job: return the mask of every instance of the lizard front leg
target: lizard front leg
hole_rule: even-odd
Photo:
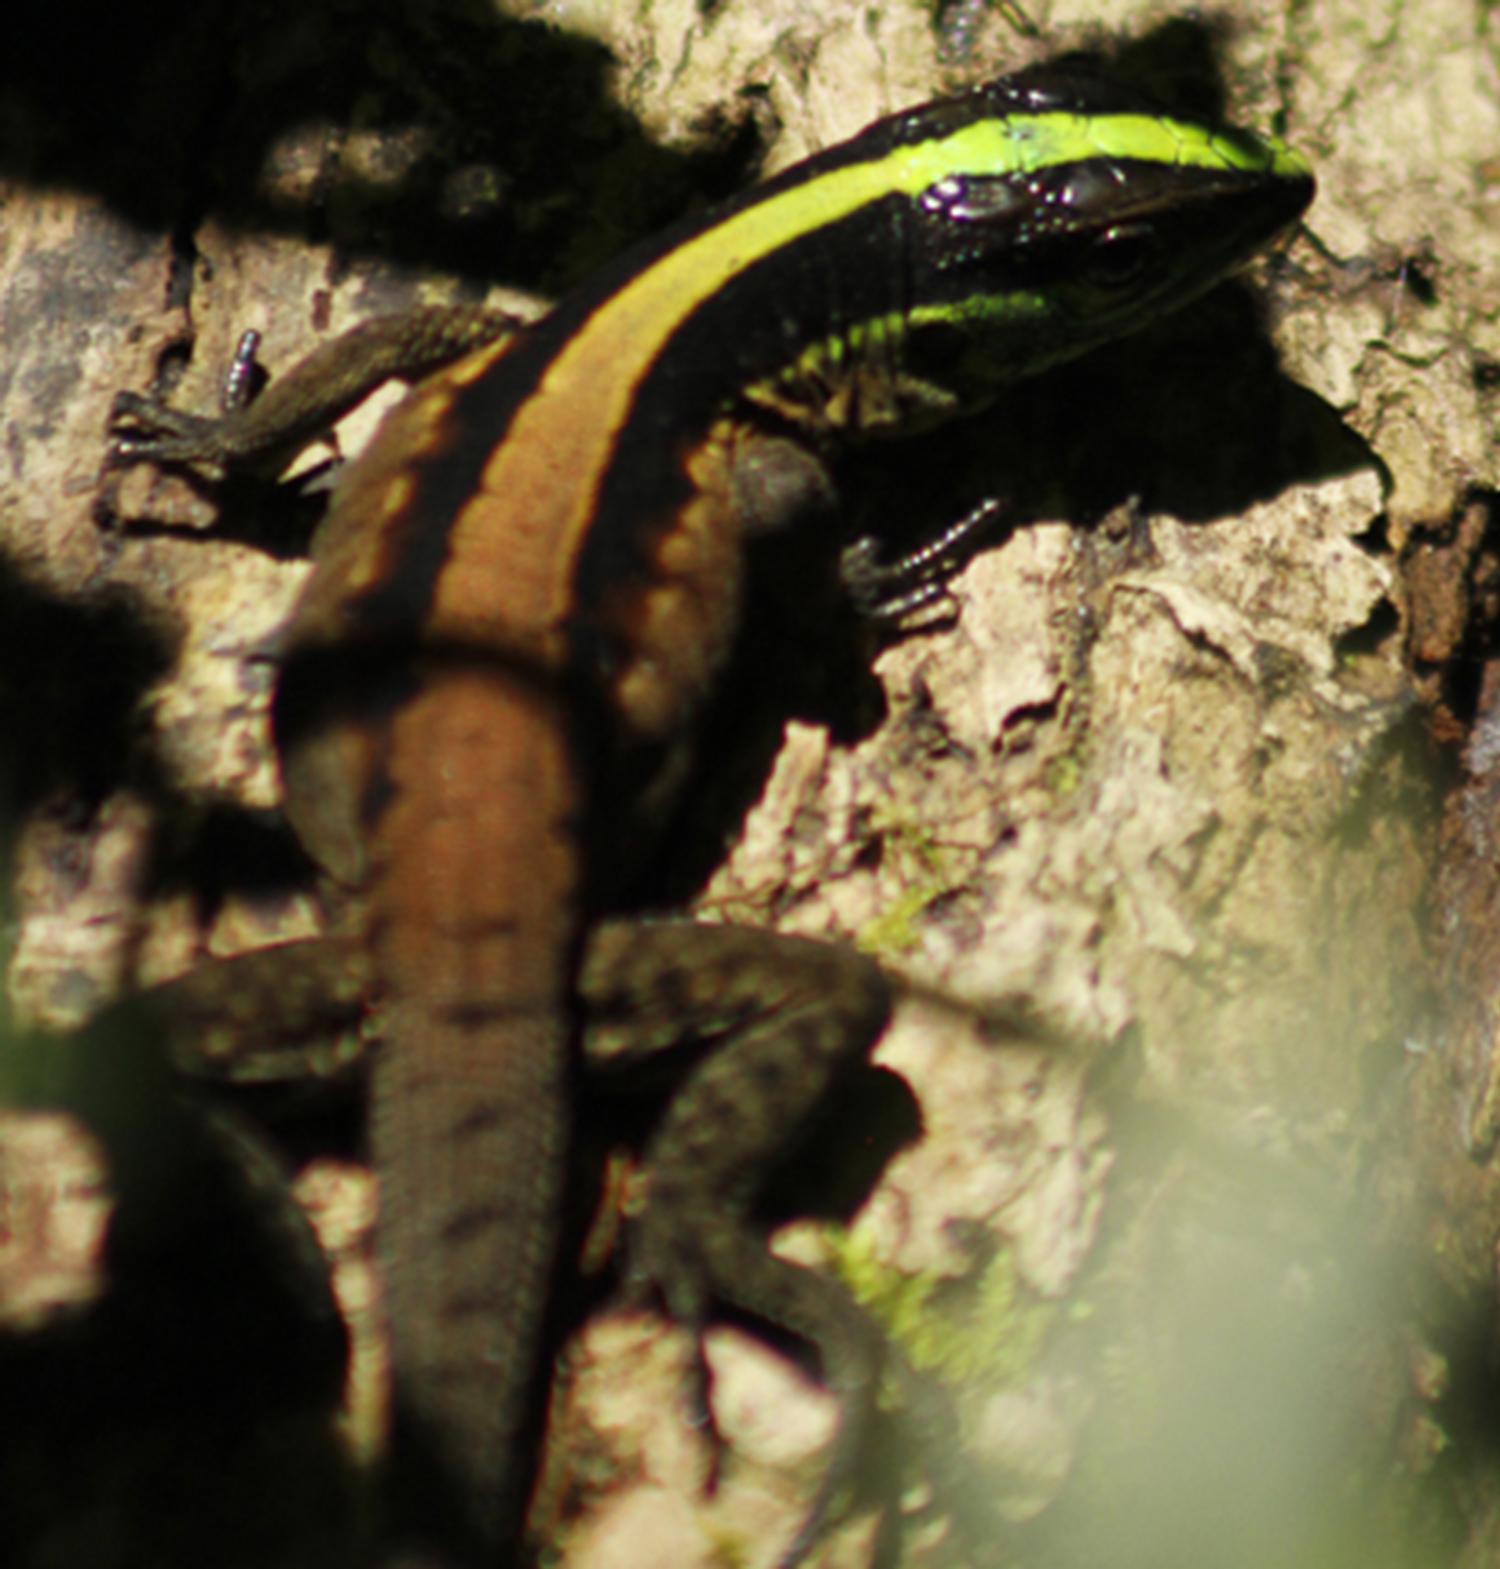
[[[194,416],[132,391],[118,393],[111,411],[107,466],[121,468],[145,461],[194,470],[205,478],[219,480],[231,473],[274,477],[303,449],[330,431],[334,424],[383,384],[393,378],[411,383],[476,349],[510,337],[519,324],[515,317],[475,305],[424,307],[398,315],[373,318],[321,345],[253,399],[244,392],[254,351],[236,359],[226,376],[224,413],[217,417]]]

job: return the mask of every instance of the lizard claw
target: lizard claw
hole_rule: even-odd
[[[133,391],[123,390],[115,395],[108,421],[109,441],[106,451],[106,468],[128,467],[143,462],[188,467],[202,467],[215,472],[209,477],[222,477],[208,450],[210,433],[216,431],[220,421],[188,414]]]

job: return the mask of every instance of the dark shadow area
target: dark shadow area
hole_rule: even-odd
[[[1231,283],[1147,329],[1028,382],[972,420],[957,423],[919,441],[860,454],[860,480],[895,516],[930,507],[934,475],[955,486],[958,512],[985,494],[1005,495],[1013,523],[1060,516],[1087,526],[1133,499],[1145,513],[1166,512],[1191,523],[1232,516],[1293,486],[1373,466],[1370,450],[1342,424],[1335,410],[1281,374],[1253,295]]]
[[[87,861],[90,828],[105,800],[122,789],[135,789],[156,802],[158,825],[140,892],[145,899],[190,893],[206,925],[230,894],[271,905],[311,888],[317,872],[276,813],[257,813],[185,800],[165,777],[150,747],[142,701],[176,658],[166,633],[149,627],[129,591],[109,592],[93,602],[58,598],[24,579],[0,556],[0,722],[6,741],[0,752],[0,857],[7,869],[4,899],[9,914],[13,876],[13,837],[22,825],[45,817],[55,827],[59,855],[75,854],[80,864],[53,868],[59,877],[86,882],[94,873]]]
[[[7,1045],[7,1074],[15,1103],[72,1112],[100,1139],[109,1160],[111,1190],[117,1204],[105,1255],[112,1288],[99,1310],[100,1334],[140,1337],[140,1353],[111,1361],[82,1398],[100,1420],[160,1419],[163,1413],[266,1405],[303,1400],[312,1371],[321,1370],[322,1399],[337,1397],[345,1343],[321,1258],[299,1211],[285,1191],[285,1171],[234,1120],[190,1109],[159,1052],[158,1026],[150,1005],[130,1004],[109,1010],[82,1032],[68,1038],[22,1037]],[[275,1362],[278,1352],[290,1367],[273,1380],[260,1370],[244,1389],[235,1382],[249,1364]],[[212,1371],[220,1389],[204,1379]]]
[[[336,463],[320,464],[289,481],[269,481],[255,477],[231,476],[215,485],[185,468],[169,467],[173,482],[184,484],[218,513],[212,528],[212,539],[247,545],[278,561],[302,560],[308,556],[316,530],[326,513]],[[133,539],[182,540],[183,529],[174,524],[119,515],[116,487],[127,470],[117,469],[106,475],[97,499],[95,514],[98,525]]]
[[[300,1563],[303,1550],[322,1552],[325,1563],[347,1563],[355,1518],[355,1484],[332,1424],[342,1384],[346,1339],[316,1242],[285,1188],[285,1173],[256,1136],[234,1122],[190,1112],[165,1064],[149,1007],[114,1008],[75,1036],[11,1038],[5,1046],[6,1103],[71,1112],[100,1141],[107,1157],[112,1211],[102,1264],[108,1289],[100,1299],[38,1332],[0,1335],[0,1537],[7,1564],[151,1563],[159,1565]]]
[[[228,895],[239,895],[251,901],[274,903],[295,892],[309,891],[317,882],[318,870],[277,812],[254,813],[220,804],[188,813],[185,803],[176,803],[176,832],[164,838],[143,897],[160,898],[183,892],[193,894],[199,925],[208,930]]]
[[[744,182],[759,141],[747,116],[734,126],[705,127],[706,154],[688,157],[652,145],[607,93],[610,57],[600,45],[537,23],[505,20],[479,0],[292,0],[251,8],[208,0],[151,0],[123,9],[98,0],[22,1],[22,19],[11,19],[0,69],[0,174],[98,195],[142,227],[177,232],[189,257],[193,229],[210,213],[244,229],[337,240],[348,257],[367,254],[553,292],[680,212]]]
[[[1108,57],[1110,72],[1144,90],[1164,106],[1212,123],[1223,123],[1227,110],[1225,87],[1218,63],[1234,24],[1209,12],[1169,19],[1136,39],[1126,41]]]
[[[71,809],[86,817],[126,775],[139,735],[138,703],[145,692],[168,668],[171,651],[146,628],[125,594],[87,604],[55,597],[26,580],[0,555],[0,720],[6,740],[0,755],[0,823],[13,824],[21,814],[62,793],[75,804]]]
[[[0,734],[0,862],[6,877],[0,905],[7,920],[14,919],[14,836],[27,819],[42,811],[55,821],[61,841],[79,845],[105,798],[141,773],[139,705],[148,688],[167,670],[172,653],[144,624],[124,594],[89,603],[63,600],[28,582],[0,556]],[[87,880],[91,868],[86,864],[54,868],[61,876]]]
[[[1482,1294],[1467,1304],[1450,1303],[1451,1312],[1435,1342],[1448,1363],[1449,1382],[1447,1392],[1434,1406],[1432,1416],[1450,1440],[1434,1470],[1431,1512],[1436,1522],[1446,1527],[1450,1542],[1448,1553],[1431,1561],[1442,1563],[1457,1561],[1466,1537],[1473,1537],[1475,1525],[1492,1517],[1488,1482],[1500,1460],[1500,1348],[1496,1341],[1492,1299]]]

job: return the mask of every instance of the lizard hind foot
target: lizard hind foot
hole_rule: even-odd
[[[797,1273],[817,1285],[816,1295],[826,1297],[821,1310],[825,1326],[837,1323],[836,1331],[821,1330],[815,1342],[823,1363],[823,1379],[838,1401],[839,1417],[818,1487],[797,1532],[779,1560],[778,1569],[798,1569],[818,1544],[830,1532],[861,1511],[862,1486],[879,1418],[876,1403],[885,1351],[885,1337],[839,1285],[800,1269]]]
[[[630,1226],[628,1277],[632,1293],[655,1291],[671,1317],[689,1332],[693,1348],[685,1389],[690,1423],[705,1434],[712,1448],[708,1493],[716,1492],[726,1445],[713,1411],[713,1372],[703,1346],[714,1305],[787,1334],[813,1349],[821,1366],[822,1380],[838,1404],[838,1424],[813,1498],[777,1568],[798,1569],[825,1535],[852,1514],[877,1412],[875,1402],[886,1346],[882,1332],[838,1282],[767,1252],[764,1239],[753,1226],[712,1203],[712,1196],[664,1184]]]
[[[827,1534],[859,1510],[863,1479],[878,1419],[876,1402],[887,1346],[883,1333],[838,1282],[770,1254],[758,1234],[730,1226],[721,1213],[695,1232],[701,1243],[690,1263],[684,1254],[681,1211],[675,1213],[672,1262],[664,1268],[658,1253],[652,1276],[674,1318],[688,1326],[695,1348],[688,1376],[687,1397],[692,1421],[706,1432],[713,1448],[709,1492],[715,1490],[726,1447],[712,1409],[713,1374],[702,1347],[710,1300],[794,1337],[815,1350],[824,1383],[838,1405],[837,1425],[814,1496],[778,1564],[778,1569],[798,1569]]]

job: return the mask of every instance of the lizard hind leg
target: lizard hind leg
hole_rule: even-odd
[[[605,1062],[614,1068],[695,1043],[700,1052],[646,1145],[644,1199],[631,1222],[628,1239],[631,1278],[658,1291],[672,1315],[699,1337],[714,1303],[782,1330],[815,1348],[825,1382],[840,1404],[840,1422],[820,1487],[780,1566],[795,1569],[839,1515],[864,1457],[875,1415],[875,1397],[886,1347],[883,1333],[838,1282],[771,1254],[753,1208],[837,1083],[864,1061],[890,1016],[887,985],[874,962],[843,947],[734,927],[663,922],[609,924],[595,933],[580,976],[591,1068]],[[696,1401],[706,1407],[700,1350]]]

